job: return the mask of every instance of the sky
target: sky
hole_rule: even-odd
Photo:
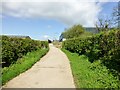
[[[88,2],[88,0],[85,0],[84,2],[81,0],[57,0],[15,0],[17,1],[13,0],[6,1],[8,0],[3,0],[5,1],[0,2],[0,6],[3,8],[0,8],[0,29],[1,29],[0,33],[4,35],[22,35],[29,36],[33,39],[37,40],[58,39],[60,35],[65,29],[66,28],[68,28],[76,24],[80,24],[84,27],[94,27],[96,21],[98,17],[103,15],[108,16],[110,16],[113,11],[113,9],[117,4],[118,0],[109,2],[107,1],[109,0],[91,0],[91,2]]]

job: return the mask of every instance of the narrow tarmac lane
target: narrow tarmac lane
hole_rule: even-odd
[[[75,87],[72,74],[70,66],[70,63],[66,55],[59,49],[55,47],[51,44],[50,45],[49,44],[50,48],[50,49],[48,53],[30,69],[25,72],[21,74],[15,78],[9,81],[4,87],[7,88],[75,88]]]

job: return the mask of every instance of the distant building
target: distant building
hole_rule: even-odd
[[[52,41],[48,39],[48,43],[52,43]]]
[[[18,38],[27,39],[25,38],[32,39],[28,36],[25,36],[17,35],[4,35],[9,37],[12,38]]]
[[[59,42],[62,42],[64,38],[63,34],[61,34],[59,38]]]
[[[93,33],[96,33],[94,34],[98,33],[98,29],[97,31],[96,27],[84,27],[85,29],[85,31]]]

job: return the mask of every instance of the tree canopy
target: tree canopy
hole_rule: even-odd
[[[68,39],[78,37],[83,33],[84,33],[85,30],[84,29],[81,25],[75,25],[67,29],[65,29],[65,30],[62,34],[64,38]]]

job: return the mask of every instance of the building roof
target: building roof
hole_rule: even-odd
[[[24,38],[22,39],[27,38],[32,39],[28,36],[24,36],[20,35],[4,35],[9,37],[12,38]]]
[[[96,27],[84,27],[86,31],[94,33],[98,33],[98,29],[97,31]]]

